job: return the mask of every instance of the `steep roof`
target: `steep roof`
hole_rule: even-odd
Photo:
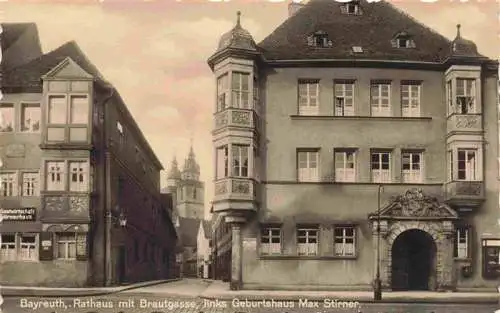
[[[199,227],[200,220],[195,218],[191,218],[179,217],[179,223],[178,232],[179,236],[184,247],[197,247],[197,238]]]
[[[357,59],[438,62],[444,61],[451,51],[451,41],[422,24],[389,3],[384,1],[377,2],[359,1],[361,14],[357,15],[346,14],[342,12],[344,3],[330,0],[311,0],[294,15],[290,17],[260,43],[259,46],[266,59],[271,60],[328,59]],[[332,47],[320,48],[308,45],[308,37],[318,31],[324,31],[332,42]],[[396,48],[390,43],[398,33],[407,33],[413,40],[416,46],[412,48]],[[363,53],[353,53],[353,46],[362,47]]]
[[[95,77],[97,81],[105,82],[104,78],[94,65],[88,60],[75,41],[71,41],[66,43],[54,50],[18,67],[6,72],[3,76],[2,81],[2,88],[17,87],[23,87],[35,92],[42,92],[42,82],[41,77],[48,72],[65,59],[69,57],[79,65],[85,71]]]
[[[2,59],[1,61],[2,69],[10,69],[25,63],[43,54],[41,48],[37,27],[35,23],[1,23],[2,31],[0,38],[0,46],[2,53]]]
[[[211,224],[212,223],[208,220],[202,220],[202,225],[205,237],[206,238],[208,239],[211,238],[212,229]]]

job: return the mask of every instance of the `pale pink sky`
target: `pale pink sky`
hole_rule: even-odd
[[[151,1],[117,0],[91,1],[82,0],[62,1],[39,1],[5,0],[0,5],[0,21],[5,22],[37,22],[44,52],[51,51],[69,40],[75,40],[84,52],[100,71],[120,92],[147,139],[167,170],[175,153],[182,167],[189,148],[191,132],[194,136],[195,153],[201,168],[201,177],[206,183],[206,208],[213,195],[212,179],[213,171],[211,130],[215,87],[214,78],[205,61],[215,50],[219,37],[234,26],[237,10],[242,11],[242,25],[251,32],[257,43],[287,18],[287,1],[203,1],[183,0]],[[456,24],[461,24],[462,36],[475,41],[481,53],[492,58],[497,58],[500,54],[498,3],[494,0],[472,1],[440,1],[429,3],[418,1],[394,1],[394,4],[416,18],[452,40],[456,33]]]

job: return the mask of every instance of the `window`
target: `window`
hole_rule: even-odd
[[[259,108],[259,95],[258,80],[256,76],[254,74],[253,85],[253,94],[254,104],[254,108],[257,109]]]
[[[390,84],[386,83],[372,83],[371,88],[371,116],[390,116]]]
[[[317,31],[308,37],[308,45],[313,47],[322,48],[330,47],[333,45],[332,41],[328,39],[328,35],[326,32],[319,30],[321,31]]]
[[[448,151],[448,181],[453,181],[454,177],[453,172],[453,151]]]
[[[229,97],[228,84],[228,74],[224,74],[217,79],[217,112],[219,112],[227,108],[229,104],[228,95]]]
[[[14,130],[14,108],[13,104],[0,104],[0,132],[13,132]]]
[[[318,242],[319,228],[299,228],[297,231],[297,240],[298,248],[297,246],[298,255],[318,255]]]
[[[25,234],[16,234],[1,234],[0,257],[0,261],[38,261],[38,250],[37,235],[27,233]]]
[[[48,161],[46,168],[46,190],[53,191],[63,191],[65,188],[64,172],[65,162],[63,161]]]
[[[249,146],[243,145],[232,145],[231,151],[232,153],[232,165],[233,171],[232,175],[238,177],[248,177],[248,167],[249,161],[248,163],[249,153]]]
[[[22,173],[22,195],[25,196],[37,196],[39,193],[39,173],[37,172],[30,173],[28,172],[24,172],[26,173]]]
[[[371,152],[371,176],[372,182],[378,183],[391,182],[391,168],[390,164],[391,160],[391,152]]]
[[[0,259],[3,261],[15,261],[17,253],[16,252],[16,235],[14,234],[2,234],[1,237],[0,255]]]
[[[69,183],[70,191],[83,192],[88,191],[88,163],[84,161],[70,161],[69,164],[70,175],[70,179]]]
[[[453,104],[452,86],[452,82],[450,81],[448,81],[446,85],[446,89],[447,97],[448,108],[449,114],[454,113]]]
[[[216,153],[216,169],[217,179],[219,179],[230,176],[229,175],[228,170],[228,146],[225,146],[217,148]]]
[[[335,116],[353,116],[354,114],[353,92],[354,88],[354,83],[335,83]]]
[[[37,132],[40,130],[41,114],[40,104],[22,104],[21,109],[22,109],[21,116],[21,132]]]
[[[57,247],[57,258],[60,259],[76,259],[76,233],[56,233]]]
[[[335,256],[355,256],[355,228],[352,226],[336,226],[334,229],[334,234]]]
[[[340,182],[353,182],[356,180],[355,163],[355,151],[336,151],[334,156],[335,160],[335,181]]]
[[[193,194],[193,199],[196,199],[197,197],[197,188],[195,187],[193,187],[193,192],[192,196]]]
[[[392,47],[395,48],[415,48],[416,46],[414,41],[411,35],[405,32],[399,32],[391,41]]]
[[[244,109],[249,109],[249,79],[250,75],[247,73],[243,73],[233,72],[232,75],[232,107]]]
[[[422,152],[402,152],[402,181],[405,183],[422,183]]]
[[[455,246],[454,257],[463,259],[469,257],[469,229],[465,227],[461,227],[456,229]]]
[[[298,91],[299,111],[299,115],[317,115],[319,112],[319,81],[299,81]]]
[[[359,15],[362,13],[360,9],[359,1],[352,1],[346,3],[341,6],[341,12],[342,14],[353,15]]]
[[[67,122],[67,106],[66,97],[64,96],[50,96],[49,99],[49,107],[48,124],[66,124]]]
[[[401,93],[402,115],[404,117],[416,117],[420,116],[420,96],[421,86],[417,84],[405,84],[407,83],[401,85]]]
[[[500,239],[482,239],[483,261],[483,277],[487,279],[498,279],[500,276]]]
[[[319,151],[297,151],[298,175],[298,181],[303,182],[315,182],[319,181],[319,166],[318,162],[319,156]]]
[[[473,149],[458,149],[457,154],[458,152],[458,175],[457,179],[460,180],[470,181],[474,181],[478,179],[477,172],[477,150]]]
[[[21,260],[32,260],[34,261],[38,259],[37,253],[36,236],[34,235],[20,235],[20,254],[19,256]]]
[[[1,193],[4,196],[16,196],[17,194],[17,178],[17,174],[15,173],[0,173]]]
[[[476,113],[475,102],[475,96],[476,92],[475,87],[475,79],[456,79],[456,109],[457,109],[456,113],[465,114]]]
[[[281,229],[278,227],[267,227],[261,229],[261,239],[260,250],[261,254],[266,255],[281,254]]]
[[[70,109],[70,124],[88,124],[89,113],[89,109],[88,98],[85,96],[71,96]]]

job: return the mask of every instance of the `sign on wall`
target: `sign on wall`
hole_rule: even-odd
[[[36,209],[34,208],[16,208],[14,209],[0,209],[0,214],[1,214],[3,218],[3,222],[14,221],[35,221],[36,219]]]

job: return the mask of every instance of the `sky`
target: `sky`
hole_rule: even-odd
[[[215,94],[215,79],[206,61],[215,51],[220,36],[235,25],[237,10],[241,11],[241,23],[253,36],[256,42],[261,41],[288,17],[288,1],[254,0],[231,1],[161,0],[51,0],[1,0],[0,5],[0,18],[2,22],[37,22],[43,51],[48,52],[71,40],[75,40],[86,55],[105,77],[117,88],[145,136],[167,171],[174,155],[182,166],[187,155],[192,137],[196,156],[201,168],[201,178],[206,184],[205,197],[207,210],[213,195],[213,152],[211,135]],[[428,26],[450,39],[456,37],[456,24],[461,24],[461,35],[477,44],[479,52],[491,58],[498,59],[500,55],[499,3],[493,0],[469,1],[437,0],[425,2],[414,0],[399,0],[392,3]],[[162,177],[162,186],[166,181],[166,172]]]

